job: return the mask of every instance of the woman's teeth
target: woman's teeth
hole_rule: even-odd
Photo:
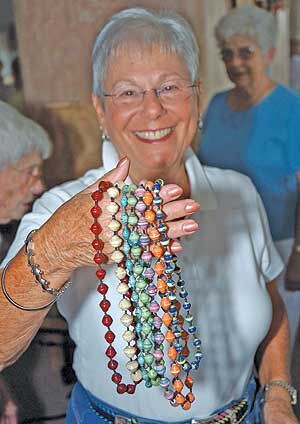
[[[158,140],[170,134],[172,130],[172,128],[167,128],[165,129],[153,131],[139,131],[134,133],[140,138],[146,139],[149,140]]]

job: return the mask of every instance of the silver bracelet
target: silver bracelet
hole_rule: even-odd
[[[270,388],[273,387],[281,387],[286,390],[289,394],[291,399],[291,403],[292,405],[296,405],[297,403],[297,390],[291,385],[286,381],[282,380],[272,380],[272,381],[266,384],[265,387],[265,392],[267,393]]]
[[[30,311],[30,312],[43,310],[51,306],[56,302],[57,298],[58,297],[56,297],[46,304],[39,307],[27,307],[20,304],[16,302],[11,298],[6,289],[5,284],[5,278],[6,272],[10,263],[10,261],[9,261],[4,268],[2,272],[1,282],[1,286],[3,293],[6,298],[13,306],[24,311]]]
[[[27,257],[28,261],[28,265],[31,267],[31,271],[35,278],[35,281],[41,286],[43,290],[50,294],[54,296],[56,300],[71,284],[70,279],[63,285],[61,289],[58,290],[50,287],[50,283],[43,277],[43,272],[38,264],[35,264],[33,258],[35,254],[33,248],[33,244],[32,235],[38,230],[32,230],[26,238],[25,243],[25,253]]]

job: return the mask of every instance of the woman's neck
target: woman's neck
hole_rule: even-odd
[[[163,168],[155,169],[153,168],[149,169],[141,168],[137,167],[132,164],[130,167],[130,177],[135,184],[139,184],[141,180],[145,180],[155,181],[158,177],[164,180],[165,184],[171,183],[172,184],[176,184],[183,189],[183,193],[182,198],[188,198],[190,195],[190,186],[188,177],[185,168],[183,161],[178,167],[174,163],[173,167],[161,169]]]
[[[274,81],[267,77],[265,77],[250,86],[245,87],[241,87],[235,86],[229,94],[228,99],[228,103],[230,107],[236,111],[243,111],[257,104],[267,96],[273,89],[275,85]]]

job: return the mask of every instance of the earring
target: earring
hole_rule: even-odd
[[[202,116],[200,116],[198,120],[198,129],[201,131],[203,127],[203,123]]]
[[[102,127],[100,126],[99,128],[101,133],[101,137],[103,142],[106,141],[110,141],[109,137],[105,134]]]
[[[105,141],[110,141],[109,137],[103,132],[102,131],[102,135],[101,135],[103,143]]]

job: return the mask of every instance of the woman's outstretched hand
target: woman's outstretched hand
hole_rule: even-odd
[[[93,220],[89,210],[94,206],[90,195],[98,188],[100,180],[113,182],[113,184],[121,180],[125,180],[128,174],[130,164],[128,158],[123,158],[114,169],[107,173],[96,182],[59,207],[49,220],[43,225],[42,230],[35,234],[36,240],[43,248],[42,254],[46,256],[48,264],[53,264],[52,272],[61,276],[62,279],[67,279],[78,266],[94,265],[93,258],[95,252],[92,247],[93,235],[90,230]],[[192,199],[178,200],[182,194],[182,189],[174,184],[166,184],[161,190],[160,195],[163,200],[163,209],[166,215],[169,237],[175,239],[192,234],[197,231],[198,225],[194,220],[188,217],[199,209],[200,205]],[[113,249],[109,242],[113,234],[108,225],[111,220],[111,215],[107,210],[110,200],[106,193],[99,204],[103,212],[98,220],[102,228],[100,237],[104,244],[103,252],[109,256]],[[182,249],[180,243],[176,240],[172,240],[171,247],[172,253],[177,253]]]

